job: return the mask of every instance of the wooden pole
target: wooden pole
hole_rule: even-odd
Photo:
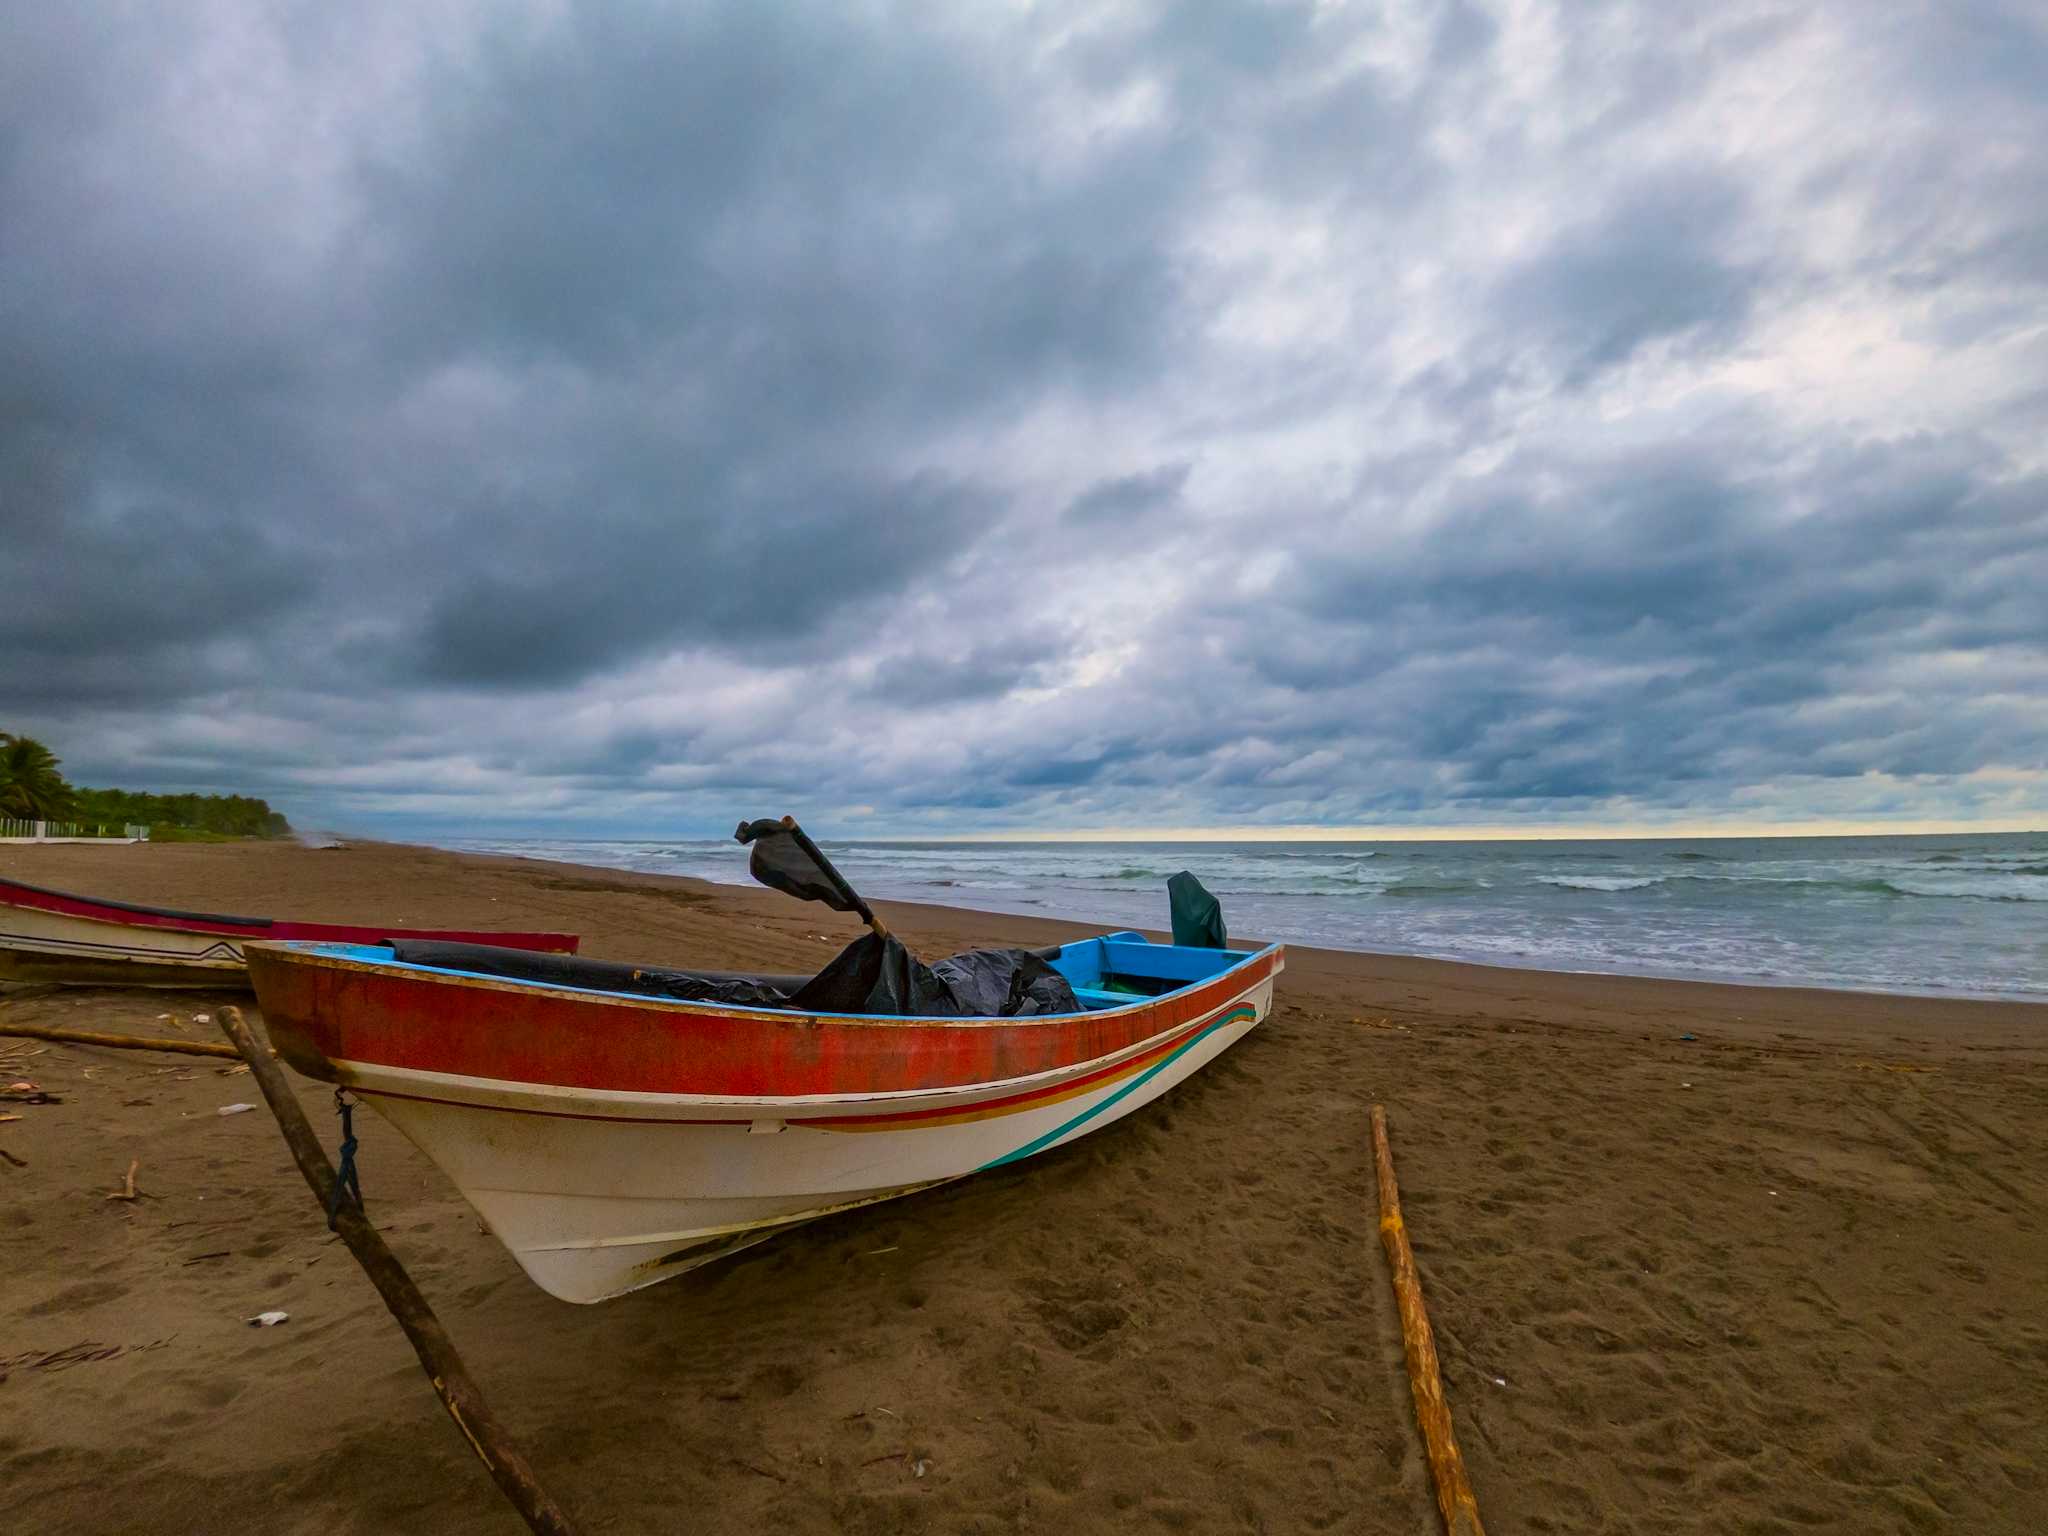
[[[532,1531],[550,1536],[575,1536],[571,1520],[541,1486],[512,1437],[488,1405],[424,1297],[357,1205],[344,1199],[335,1215],[334,1226],[411,1342],[434,1389],[462,1435]],[[331,1203],[337,1177],[283,1074],[268,1052],[257,1045],[239,1009],[229,1005],[218,1012],[221,1027],[247,1064],[278,1121],[297,1164],[323,1210]]]
[[[13,1036],[62,1043],[129,1049],[137,1049],[234,1059],[241,1055],[235,1047],[220,1043],[75,1030],[59,1027],[8,1022],[0,1024],[0,1036]]]
[[[1437,1354],[1399,1204],[1383,1107],[1374,1104],[1371,1113],[1380,1213],[1379,1232],[1390,1262],[1413,1397],[1435,1486],[1439,1509],[1449,1536],[1485,1536],[1475,1498],[1453,1431],[1451,1415],[1442,1385]]]

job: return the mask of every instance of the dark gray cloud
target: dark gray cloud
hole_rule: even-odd
[[[1068,522],[1082,526],[1118,523],[1170,508],[1179,498],[1192,466],[1183,462],[1144,472],[1115,476],[1091,486],[1067,506],[1064,516]]]
[[[930,706],[988,708],[1008,694],[1047,682],[1069,654],[1070,639],[1048,631],[1025,628],[1004,637],[999,642],[958,649],[942,645],[934,651],[901,653],[880,659],[867,686],[874,708],[893,712]]]
[[[286,545],[263,529],[247,530],[171,480],[121,485],[100,478],[84,433],[25,404],[7,411],[0,429],[0,656],[5,658],[0,694],[17,707],[59,708],[84,699],[140,708],[188,692],[193,674],[219,681],[257,673],[258,660],[232,645],[308,595],[312,585]]]
[[[1542,251],[1507,274],[1496,289],[1492,310],[1501,331],[1526,338],[1550,355],[1567,385],[1583,384],[1600,371],[1625,363],[1651,341],[1681,340],[1719,349],[1741,331],[1763,272],[1726,254],[1727,245],[1742,232],[1746,211],[1740,191],[1730,178],[1682,167],[1663,171],[1627,188],[1593,218],[1565,229]]]
[[[991,500],[960,487],[916,479],[896,484],[818,484],[808,494],[675,484],[668,503],[651,482],[642,482],[640,505],[562,523],[535,516],[444,572],[418,636],[418,650],[398,657],[398,678],[415,675],[431,682],[496,686],[567,684],[662,647],[698,644],[774,657],[793,639],[809,639],[848,606],[875,595],[895,596],[928,575],[951,537]]]
[[[1879,19],[1853,7],[1525,7],[1419,0],[1377,10],[1281,5],[891,9],[599,6],[188,12],[51,6],[8,17],[0,57],[0,726],[44,732],[87,779],[266,792],[308,822],[717,830],[761,794],[796,797],[884,829],[1897,815],[2013,817],[2048,813],[2048,346],[2048,28],[2031,8],[1985,0]]]

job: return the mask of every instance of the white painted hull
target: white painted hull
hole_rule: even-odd
[[[0,979],[27,981],[78,981],[141,982],[158,986],[234,987],[244,984],[247,964],[239,942],[221,935],[99,920],[23,906],[0,906]]]
[[[1166,1092],[1242,1038],[1270,1009],[1273,981],[1268,975],[1191,1028],[1173,1029],[1174,1049],[1162,1056],[1158,1037],[1109,1056],[1029,1078],[938,1091],[835,1099],[740,1099],[558,1088],[334,1061],[335,1078],[360,1092],[447,1174],[536,1283],[560,1299],[588,1304],[653,1284],[814,1217],[907,1193],[1064,1144],[1121,1118]],[[922,1113],[922,1122],[875,1124]],[[1022,1108],[994,1104],[1026,1094]]]

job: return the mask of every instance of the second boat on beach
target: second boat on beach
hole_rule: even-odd
[[[80,985],[231,988],[246,984],[245,944],[253,940],[305,940],[364,943],[394,938],[447,940],[567,954],[576,952],[578,936],[560,933],[406,929],[389,925],[342,925],[192,912],[93,898],[0,878],[0,980]]]

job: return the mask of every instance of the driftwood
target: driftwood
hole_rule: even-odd
[[[1451,1414],[1443,1391],[1437,1354],[1401,1212],[1382,1105],[1374,1105],[1371,1114],[1380,1214],[1379,1231],[1390,1262],[1412,1392],[1444,1524],[1451,1536],[1484,1536],[1474,1494],[1453,1431]]]
[[[210,1042],[76,1030],[59,1027],[7,1022],[0,1024],[0,1036],[14,1036],[54,1042],[227,1058],[236,1058],[239,1054],[233,1046]]]
[[[411,1342],[439,1398],[468,1443],[531,1530],[551,1536],[574,1536],[570,1518],[541,1486],[509,1432],[493,1413],[422,1294],[357,1205],[344,1199],[337,1208],[332,1223]],[[239,1009],[230,1005],[219,1010],[219,1024],[244,1060],[274,1113],[297,1164],[323,1211],[331,1205],[337,1177],[283,1073],[268,1051],[257,1045]]]

